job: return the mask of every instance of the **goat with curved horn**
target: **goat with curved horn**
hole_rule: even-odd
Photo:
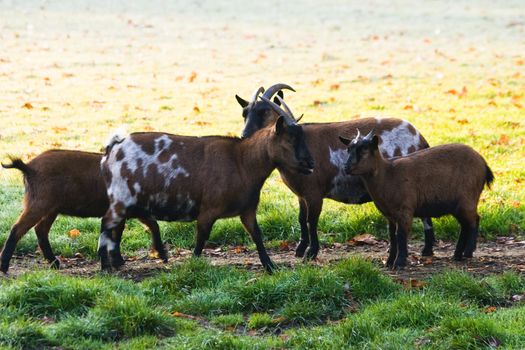
[[[295,89],[288,85],[283,83],[279,83],[269,87],[264,93],[265,94],[261,95],[268,99],[270,99],[279,91],[285,89],[295,92]]]
[[[374,132],[375,128],[372,128],[370,132],[362,139],[367,140],[368,140],[368,141],[372,139]]]

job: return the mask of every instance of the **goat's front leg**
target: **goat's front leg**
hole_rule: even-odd
[[[307,248],[309,244],[309,233],[307,219],[308,215],[307,214],[307,206],[304,200],[300,198],[299,201],[299,221],[301,232],[301,236],[300,241],[296,249],[295,253],[296,257],[303,257]]]
[[[402,269],[406,266],[407,262],[408,252],[408,238],[410,234],[412,221],[412,217],[405,217],[397,221],[396,237],[397,239],[397,256],[394,262],[393,269]]]
[[[213,225],[216,219],[206,216],[200,216],[197,220],[197,228],[196,245],[193,252],[194,256],[198,257],[202,254],[202,250],[203,250],[206,242],[209,238],[211,231]]]
[[[396,230],[397,226],[395,222],[390,220],[389,219],[388,225],[390,240],[389,255],[387,260],[386,265],[389,268],[393,268],[395,260],[397,256],[397,243]]]
[[[310,244],[309,248],[306,252],[306,259],[312,260],[316,258],[318,254],[319,250],[319,241],[317,231],[317,227],[322,208],[323,202],[322,197],[318,196],[319,199],[310,199],[306,201],[308,210],[307,212],[308,218],[308,227],[310,239]]]
[[[119,209],[110,207],[102,219],[101,224],[101,231],[98,244],[98,254],[101,260],[101,270],[111,270],[112,267],[115,268],[122,266],[122,261],[118,258],[122,259],[119,248],[121,234],[125,224],[125,209],[117,210]],[[120,233],[115,233],[114,230],[121,230]]]
[[[251,209],[241,214],[240,218],[243,225],[246,230],[250,235],[256,246],[261,263],[268,273],[272,273],[276,268],[268,255],[263,243],[262,237],[262,233],[256,219],[256,213],[255,209]]]

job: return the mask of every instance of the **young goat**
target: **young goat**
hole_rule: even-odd
[[[344,169],[346,158],[346,151],[337,138],[343,131],[350,135],[357,128],[366,132],[375,129],[380,138],[380,149],[385,157],[389,157],[406,155],[412,152],[429,147],[428,143],[415,127],[406,121],[394,118],[363,118],[347,121],[331,123],[308,123],[302,124],[307,145],[311,152],[316,164],[316,169],[313,174],[308,176],[298,175],[278,167],[281,176],[285,183],[299,198],[299,221],[301,229],[301,240],[296,249],[296,256],[302,257],[306,254],[306,258],[314,258],[318,255],[319,246],[317,232],[317,226],[323,203],[323,198],[329,198],[341,202],[351,204],[362,204],[371,200],[362,182],[358,177],[346,175]],[[252,136],[254,132],[274,122],[278,116],[279,104],[286,108],[285,104],[281,104],[282,89],[294,90],[287,84],[275,84],[265,91],[262,87],[256,90],[251,100],[247,101],[236,95],[236,99],[243,108],[243,116],[245,125],[242,135],[244,139]],[[425,242],[422,255],[429,256],[433,254],[434,234],[430,217],[423,219],[425,238]],[[272,103],[271,99],[276,93],[278,97]],[[256,97],[263,92],[261,100]]]
[[[98,251],[103,269],[109,269],[112,265],[114,244],[111,233],[127,217],[144,216],[169,221],[197,221],[197,231],[194,255],[200,255],[216,219],[238,216],[255,243],[262,264],[270,273],[274,267],[264,247],[256,217],[256,212],[262,187],[266,179],[278,165],[292,173],[310,174],[313,170],[313,160],[305,143],[302,128],[293,121],[293,115],[281,114],[274,126],[260,130],[248,139],[218,136],[198,137],[181,136],[162,133],[135,133],[123,139],[116,139],[108,145],[106,153],[101,164],[111,205],[103,218]]]
[[[80,217],[103,217],[109,206],[105,185],[100,170],[100,162],[103,154],[64,150],[50,150],[42,153],[26,164],[21,159],[13,158],[10,164],[1,164],[5,168],[16,168],[23,173],[25,186],[24,209],[12,229],[0,255],[0,271],[7,272],[11,258],[17,243],[31,228],[35,228],[39,246],[44,256],[54,268],[59,268],[59,262],[52,251],[48,237],[49,231],[58,214]],[[167,262],[167,254],[161,240],[158,224],[150,219],[140,218],[139,220],[148,227],[152,234],[153,248],[159,253],[159,257]],[[115,229],[115,239],[119,244],[124,226],[124,221]],[[115,258],[117,264],[122,265],[124,261],[120,254],[118,243]]]
[[[485,185],[490,186],[494,178],[493,173],[481,155],[466,145],[456,144],[443,145],[419,151],[406,156],[387,160],[378,150],[379,138],[371,132],[363,138],[358,131],[357,136],[352,140],[340,136],[341,142],[348,146],[347,150],[349,155],[345,169],[348,174],[359,176],[363,181],[376,206],[389,222],[390,248],[387,266],[395,269],[405,267],[407,257],[407,238],[410,234],[413,217],[438,217],[449,214],[453,215],[461,225],[461,230],[454,255],[455,260],[460,260],[464,257],[471,258],[476,247],[479,224],[477,207],[481,193]]]

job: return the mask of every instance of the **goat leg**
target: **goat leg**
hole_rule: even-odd
[[[309,233],[307,219],[307,206],[305,201],[299,198],[299,220],[301,231],[301,238],[299,243],[295,251],[295,257],[304,257],[305,252],[309,244]]]
[[[394,263],[397,255],[397,248],[396,227],[396,223],[392,221],[389,221],[388,225],[390,240],[389,254],[388,258],[386,262],[386,266],[389,268],[393,268],[394,267]]]
[[[59,269],[60,265],[59,261],[54,254],[51,247],[49,240],[49,232],[51,227],[57,216],[57,213],[52,213],[43,218],[34,228],[37,236],[38,242],[39,247],[43,255],[47,261],[51,264],[51,268]]]
[[[317,257],[319,249],[319,242],[317,232],[317,227],[319,218],[322,208],[323,201],[322,200],[322,196],[320,200],[313,201],[311,200],[307,201],[308,214],[308,227],[310,239],[310,245],[306,253],[305,259],[309,260],[313,260]]]
[[[164,263],[168,262],[168,255],[165,247],[162,241],[159,227],[156,221],[144,218],[138,219],[145,225],[147,226],[151,234],[152,242],[152,249],[158,253],[159,258],[163,260]]]
[[[410,233],[410,229],[412,221],[412,219],[405,218],[397,222],[396,236],[397,240],[397,256],[392,269],[400,270],[404,268],[407,264],[408,250],[408,237]]]
[[[421,254],[423,256],[433,256],[433,247],[435,240],[434,232],[433,227],[432,220],[429,216],[429,218],[422,218],[422,220],[424,227],[424,247]]]
[[[256,219],[256,215],[255,210],[249,210],[241,215],[241,221],[244,227],[248,232],[252,238],[256,246],[261,263],[268,273],[272,273],[276,270],[276,266],[273,263],[268,255],[263,243],[262,238],[262,233]]]

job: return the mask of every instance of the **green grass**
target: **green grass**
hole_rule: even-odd
[[[246,98],[257,86],[289,82],[298,92],[285,95],[296,115],[305,113],[304,122],[329,122],[369,116],[394,116],[411,121],[432,146],[456,141],[470,145],[486,158],[496,177],[492,190],[484,190],[479,207],[482,238],[510,235],[525,238],[525,95],[523,26],[516,20],[525,16],[520,0],[486,3],[457,0],[451,8],[449,2],[375,2],[317,2],[282,2],[276,11],[263,2],[153,2],[139,1],[92,7],[88,2],[61,2],[36,6],[31,2],[0,2],[0,16],[3,20],[0,83],[0,159],[9,153],[29,160],[48,148],[99,151],[109,132],[124,123],[129,132],[152,130],[188,135],[238,134],[242,127],[241,111],[234,98],[235,93]],[[0,349],[298,349],[521,349],[525,348],[525,305],[511,297],[525,293],[524,275],[509,272],[481,278],[464,272],[444,271],[428,279],[421,290],[406,290],[366,260],[354,258],[320,267],[284,268],[272,276],[230,267],[215,267],[201,259],[192,259],[142,281],[133,282],[101,273],[92,277],[68,277],[58,272],[38,270],[12,278],[0,278]],[[371,203],[351,206],[326,200],[318,225],[321,244],[341,243],[363,232],[387,239],[386,222]],[[276,246],[282,240],[299,240],[298,203],[275,171],[263,187],[258,217],[267,246]],[[58,217],[49,235],[55,255],[95,258],[100,220]],[[23,183],[18,171],[0,169],[0,245],[4,242],[22,209]],[[216,245],[252,244],[237,218],[217,221],[209,242]],[[121,251],[128,256],[142,254],[150,245],[150,236],[137,221],[128,220]],[[163,239],[174,247],[193,248],[195,224],[159,223]],[[456,241],[459,229],[454,219],[446,217],[434,221],[437,239]],[[34,253],[38,242],[32,229],[17,245],[16,254]],[[422,239],[422,224],[414,221],[412,240]],[[78,228],[80,236],[71,239],[67,232]]]
[[[458,272],[444,272],[431,277],[420,290],[407,290],[379,271],[371,262],[357,257],[322,267],[306,266],[296,269],[284,268],[273,276],[229,267],[212,266],[203,259],[191,259],[166,272],[150,277],[139,283],[101,274],[91,278],[69,277],[53,271],[38,271],[13,279],[0,280],[0,346],[17,349],[29,349],[44,345],[72,349],[122,348],[127,349],[157,348],[194,349],[265,349],[282,348],[327,349],[352,347],[358,349],[479,349],[495,345],[510,349],[525,347],[525,303],[512,301],[512,296],[525,294],[525,276],[509,273],[481,278]]]

